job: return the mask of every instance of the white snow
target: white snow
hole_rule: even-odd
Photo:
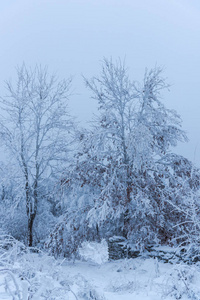
[[[125,259],[114,261],[108,261],[108,250],[106,241],[104,240],[100,243],[94,243],[84,242],[79,251],[82,260],[70,261],[66,259],[59,259],[57,260],[41,251],[34,253],[29,250],[21,243],[8,236],[2,236],[0,246],[0,300],[61,300],[150,300],[157,300],[164,299],[168,300],[183,299],[181,300],[191,299],[195,300],[200,299],[200,264],[187,265],[182,263],[176,264],[164,263],[153,258],[147,258]]]
[[[107,242],[104,240],[102,240],[101,243],[93,242],[83,242],[80,248],[79,249],[79,253],[82,258],[83,259],[89,262],[93,262],[99,264],[101,264],[108,261],[108,251]]]
[[[126,259],[115,261],[100,262],[100,252],[97,256],[97,261],[95,261],[95,253],[92,261],[90,256],[88,261],[80,261],[70,262],[66,260],[55,260],[44,253],[23,253],[14,264],[9,266],[0,268],[0,300],[6,299],[25,300],[31,299],[38,300],[40,299],[57,300],[67,299],[72,300],[76,299],[117,300],[157,300],[164,299],[168,300],[177,299],[200,299],[200,267],[198,264],[189,266],[181,264],[177,265],[167,264],[158,261],[157,259],[149,258]],[[86,260],[86,253],[92,252],[97,246],[92,243],[90,248],[85,243],[82,247],[82,255],[85,247],[84,257]],[[98,246],[102,249],[102,256],[105,257],[105,241]]]

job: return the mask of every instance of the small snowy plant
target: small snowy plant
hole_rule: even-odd
[[[200,299],[200,292],[198,286],[199,286],[200,270],[199,265],[194,265],[190,266],[183,264],[178,264],[180,265],[175,265],[172,270],[165,275],[165,279],[163,282],[163,297],[164,299],[170,296],[174,299],[191,299],[196,300]]]
[[[21,243],[9,236],[0,236],[0,299],[4,299],[4,296],[12,298],[5,298],[5,299],[22,300],[33,299],[31,300],[48,299],[56,300],[81,299],[89,299],[103,300],[104,296],[98,293],[92,285],[82,276],[73,276],[69,277],[68,272],[67,275],[62,267],[62,263],[49,256],[45,253],[38,250],[38,253],[33,253]]]

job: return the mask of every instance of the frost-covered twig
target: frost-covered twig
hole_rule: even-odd
[[[5,290],[7,290],[9,294],[13,297],[13,300],[17,299],[16,298],[15,296],[16,294],[19,300],[23,300],[20,294],[20,292],[19,285],[18,285],[15,277],[11,270],[7,269],[0,269],[0,272],[6,272],[11,278],[14,284],[16,290],[13,292],[10,287],[6,277],[5,278]]]

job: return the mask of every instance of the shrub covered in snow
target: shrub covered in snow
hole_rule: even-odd
[[[0,236],[0,300],[5,295],[12,297],[15,300],[25,300],[29,299],[36,300],[42,299],[63,300],[74,299],[103,300],[104,296],[97,292],[93,286],[82,276],[70,276],[62,271],[62,262],[57,261],[52,257],[38,250],[38,253],[34,253],[27,248],[21,243],[9,236]]]
[[[173,300],[174,299],[186,299],[199,300],[200,298],[200,292],[199,288],[200,280],[199,281],[200,275],[200,266],[198,265],[189,266],[184,264],[174,265],[173,269],[164,276],[163,285],[163,297],[171,296]]]

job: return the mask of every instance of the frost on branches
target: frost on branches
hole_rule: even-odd
[[[1,99],[1,108],[3,112],[3,116],[1,116],[0,129],[1,139],[9,156],[7,169],[14,172],[10,176],[15,182],[17,177],[18,182],[15,186],[15,191],[19,195],[25,204],[25,208],[28,222],[28,245],[33,246],[33,227],[39,208],[44,207],[44,203],[53,181],[61,170],[68,157],[69,147],[72,140],[71,136],[72,122],[70,116],[69,118],[67,101],[69,96],[70,90],[71,79],[58,82],[55,76],[48,75],[48,69],[37,66],[33,69],[29,69],[25,65],[17,69],[17,79],[16,84],[12,84],[10,81],[6,82],[7,96]]]
[[[93,121],[90,130],[82,130],[78,136],[79,140],[78,149],[70,170],[66,173],[62,182],[63,187],[66,191],[66,217],[62,224],[62,229],[68,237],[65,241],[66,245],[72,243],[71,238],[75,237],[76,244],[80,244],[85,239],[99,240],[114,235],[121,235],[127,238],[138,247],[142,247],[150,243],[176,243],[178,238],[184,240],[183,236],[187,227],[185,209],[188,204],[184,199],[190,198],[191,192],[199,188],[199,173],[186,158],[172,153],[171,147],[187,140],[186,134],[181,128],[181,119],[175,111],[166,108],[161,101],[161,95],[164,90],[170,88],[162,76],[162,71],[159,67],[146,72],[142,84],[130,80],[125,65],[120,61],[114,64],[111,60],[104,59],[100,76],[94,77],[90,80],[85,79],[86,86],[90,89],[92,96],[98,103],[99,112]],[[51,237],[51,241],[54,245],[54,251],[64,241],[56,230]],[[75,225],[81,220],[81,226]],[[179,226],[182,222],[185,226]]]

